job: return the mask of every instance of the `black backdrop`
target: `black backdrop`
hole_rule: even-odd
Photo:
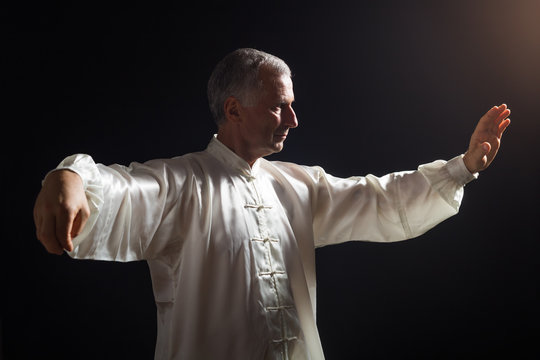
[[[215,130],[206,104],[205,85],[214,64],[228,52],[240,47],[255,47],[282,57],[293,69],[299,128],[292,130],[283,152],[271,158],[324,167],[330,173],[340,176],[377,174],[416,168],[418,164],[440,158],[448,159],[464,151],[477,119],[493,105],[505,102],[512,108],[512,122],[495,163],[468,187],[460,214],[415,240],[392,244],[352,243],[317,249],[318,301],[318,324],[327,359],[448,359],[523,353],[532,357],[540,355],[536,345],[540,332],[539,291],[538,180],[539,174],[537,138],[540,127],[537,109],[540,98],[540,1],[475,1],[367,1],[297,4],[284,1],[241,3],[154,5],[99,5],[94,3],[23,5],[6,9],[3,15],[4,107],[2,187],[4,194],[2,252],[2,346],[5,359],[46,358],[69,359],[152,358],[156,333],[154,302],[146,264],[79,261],[47,254],[33,235],[32,207],[44,174],[70,153],[90,153],[99,163],[123,163],[173,156],[203,149]]]

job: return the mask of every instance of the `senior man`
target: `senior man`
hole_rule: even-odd
[[[315,319],[316,299],[315,248],[352,240],[390,242],[416,237],[458,212],[465,185],[490,164],[498,151],[502,134],[510,123],[507,105],[494,106],[481,118],[471,138],[467,152],[447,162],[440,160],[420,166],[418,170],[393,173],[379,178],[371,175],[344,179],[326,174],[322,168],[267,161],[263,157],[281,150],[290,129],[299,126],[293,107],[294,96],[290,70],[280,58],[254,49],[239,49],[226,56],[215,68],[208,83],[209,104],[219,130],[204,151],[168,159],[155,160],[126,166],[96,164],[90,156],[78,154],[64,159],[56,169],[47,175],[36,201],[34,215],[38,238],[49,252],[59,254],[66,250],[74,258],[120,261],[148,260],[157,308],[158,332],[155,356],[159,359],[324,359]]]

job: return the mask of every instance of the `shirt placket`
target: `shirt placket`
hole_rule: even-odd
[[[276,210],[273,205],[265,201],[257,178],[252,173],[245,173],[246,180],[250,189],[250,198],[244,206],[247,211],[255,215],[257,227],[256,235],[250,239],[255,253],[255,260],[256,274],[263,293],[271,293],[273,296],[261,296],[267,321],[269,325],[272,338],[269,348],[273,358],[289,359],[289,350],[291,342],[296,341],[297,337],[293,336],[289,325],[296,312],[290,290],[289,283],[281,251],[281,241],[273,230],[269,228],[267,216],[272,216],[272,212]]]

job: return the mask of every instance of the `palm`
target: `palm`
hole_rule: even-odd
[[[468,169],[473,173],[483,170],[488,167],[496,155],[499,149],[502,135],[510,123],[509,115],[510,111],[506,105],[502,104],[491,109],[480,119],[471,137],[469,148],[464,158],[465,163]]]

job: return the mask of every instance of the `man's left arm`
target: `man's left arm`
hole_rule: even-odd
[[[493,160],[499,148],[502,134],[511,121],[507,118],[510,112],[505,104],[491,108],[481,119],[471,137],[469,148],[465,155],[461,155],[447,162],[440,160],[420,166],[418,170],[394,173],[379,178],[372,175],[342,179],[336,178],[326,174],[321,169],[318,179],[318,193],[314,217],[315,246],[322,246],[352,240],[359,240],[383,242],[404,240],[421,235],[437,224],[458,212],[463,195],[463,186],[476,177],[478,171],[484,170]]]

